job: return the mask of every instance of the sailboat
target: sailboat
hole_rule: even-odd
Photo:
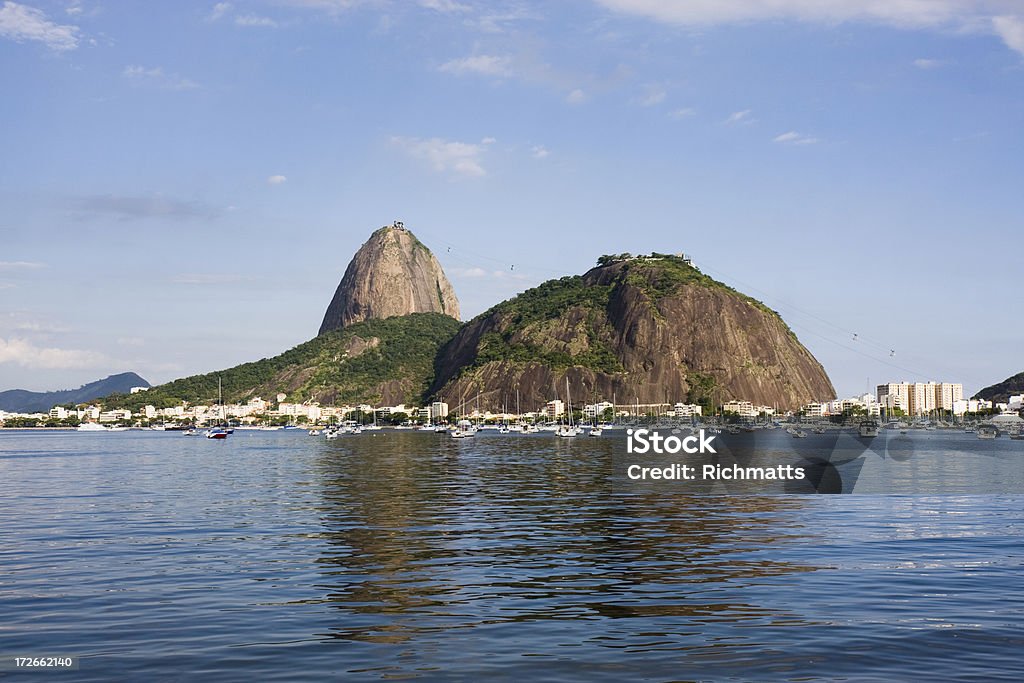
[[[229,433],[234,431],[219,425],[206,431],[205,436],[209,439],[226,439]],[[222,426],[225,420],[222,395],[222,387],[221,378],[218,376],[218,402]]]
[[[572,411],[568,377],[566,377],[566,411],[568,418],[567,423],[561,424],[555,433],[559,437],[574,437],[579,433],[573,424]]]

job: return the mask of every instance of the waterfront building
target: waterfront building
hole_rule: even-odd
[[[722,406],[723,412],[730,413],[735,413],[742,417],[756,417],[758,414],[751,401],[733,400],[726,403]]]
[[[605,401],[603,401],[598,403],[586,405],[582,410],[582,414],[585,418],[592,419],[596,416],[599,417],[607,410],[613,407],[612,403]]]
[[[550,419],[557,418],[565,413],[565,405],[559,398],[546,403],[543,411],[544,415]]]
[[[963,387],[961,383],[930,382],[910,383],[906,382],[879,384],[876,388],[877,402],[889,412],[897,408],[912,416],[925,416],[937,410],[942,410],[957,413],[956,404],[963,399]]]
[[[434,402],[431,404],[429,417],[435,421],[446,419],[449,413],[449,404],[445,402]]]
[[[702,406],[695,404],[680,403],[675,404],[673,408],[675,417],[688,418],[700,416],[702,415]]]

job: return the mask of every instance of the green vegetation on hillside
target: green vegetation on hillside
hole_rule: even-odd
[[[611,374],[624,370],[610,343],[612,337],[607,309],[614,291],[623,286],[637,287],[646,295],[656,317],[661,318],[655,302],[680,292],[684,287],[695,286],[726,291],[773,317],[778,318],[778,314],[759,302],[706,275],[677,255],[654,253],[647,256],[634,256],[630,254],[606,255],[598,258],[598,267],[612,269],[609,284],[587,284],[595,279],[587,276],[568,276],[546,282],[488,310],[480,317],[496,320],[495,327],[480,336],[474,360],[460,371],[460,375],[491,362],[538,363],[556,370],[576,366]],[[715,387],[713,377],[698,377],[693,392],[693,401],[710,405]]]
[[[1024,393],[1024,371],[998,383],[980,390],[973,398],[989,400],[995,402],[1005,402],[1009,400],[1009,396]]]
[[[471,367],[477,367],[492,361],[537,362],[555,369],[577,366],[582,366],[609,373],[623,370],[621,364],[606,341],[608,334],[602,334],[602,326],[607,325],[604,312],[612,290],[611,286],[587,285],[581,276],[568,276],[555,280],[548,281],[492,308],[485,315],[498,315],[502,321],[500,330],[487,333],[481,337],[475,361]],[[568,351],[557,336],[565,315],[570,309],[579,309],[580,321],[574,331],[573,351]]]
[[[446,315],[437,313],[419,313],[406,316],[363,321],[341,330],[328,332],[278,355],[217,372],[183,378],[134,395],[115,394],[103,400],[105,408],[120,407],[137,410],[146,405],[162,408],[178,405],[183,401],[193,404],[214,404],[217,399],[219,378],[223,388],[223,398],[226,403],[243,402],[257,395],[272,401],[277,393],[285,393],[289,402],[316,400],[323,402],[348,403],[379,400],[379,387],[386,382],[401,382],[409,387],[407,400],[415,402],[421,399],[433,377],[433,365],[437,350],[455,334],[462,323]]]

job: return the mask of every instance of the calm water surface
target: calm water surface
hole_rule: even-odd
[[[809,680],[1024,679],[1024,515],[1021,495],[711,495],[675,489],[628,490],[610,483],[624,440],[487,435],[464,440],[414,433],[370,433],[328,441],[294,432],[239,432],[225,442],[154,432],[0,432],[0,653],[81,655],[80,670],[55,677],[78,680],[205,680],[406,679],[476,680],[482,676],[550,680]],[[911,478],[945,482],[955,457],[960,468],[973,447],[960,436],[927,434],[915,453]],[[1024,444],[1002,438],[984,462],[1000,462],[1004,478],[1021,477]],[[869,491],[888,489],[877,469],[894,460],[868,457],[863,472]],[[6,674],[9,678],[40,679],[50,674]]]

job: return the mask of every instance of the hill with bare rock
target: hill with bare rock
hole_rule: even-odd
[[[344,328],[354,323],[372,319],[382,319],[416,313],[441,313],[456,319],[460,316],[458,299],[440,264],[431,251],[399,222],[374,232],[352,258],[326,312],[319,330],[319,334]]]
[[[517,388],[523,405],[534,407],[563,394],[567,377],[576,403],[617,396],[617,403],[658,403],[683,400],[712,406],[734,399],[792,410],[809,401],[831,399],[836,393],[823,368],[773,310],[700,272],[681,257],[655,254],[649,257],[602,258],[601,264],[584,275],[552,280],[496,306],[467,323],[439,352],[431,394],[456,405],[462,397],[480,397],[480,407],[496,408],[514,401]]]

